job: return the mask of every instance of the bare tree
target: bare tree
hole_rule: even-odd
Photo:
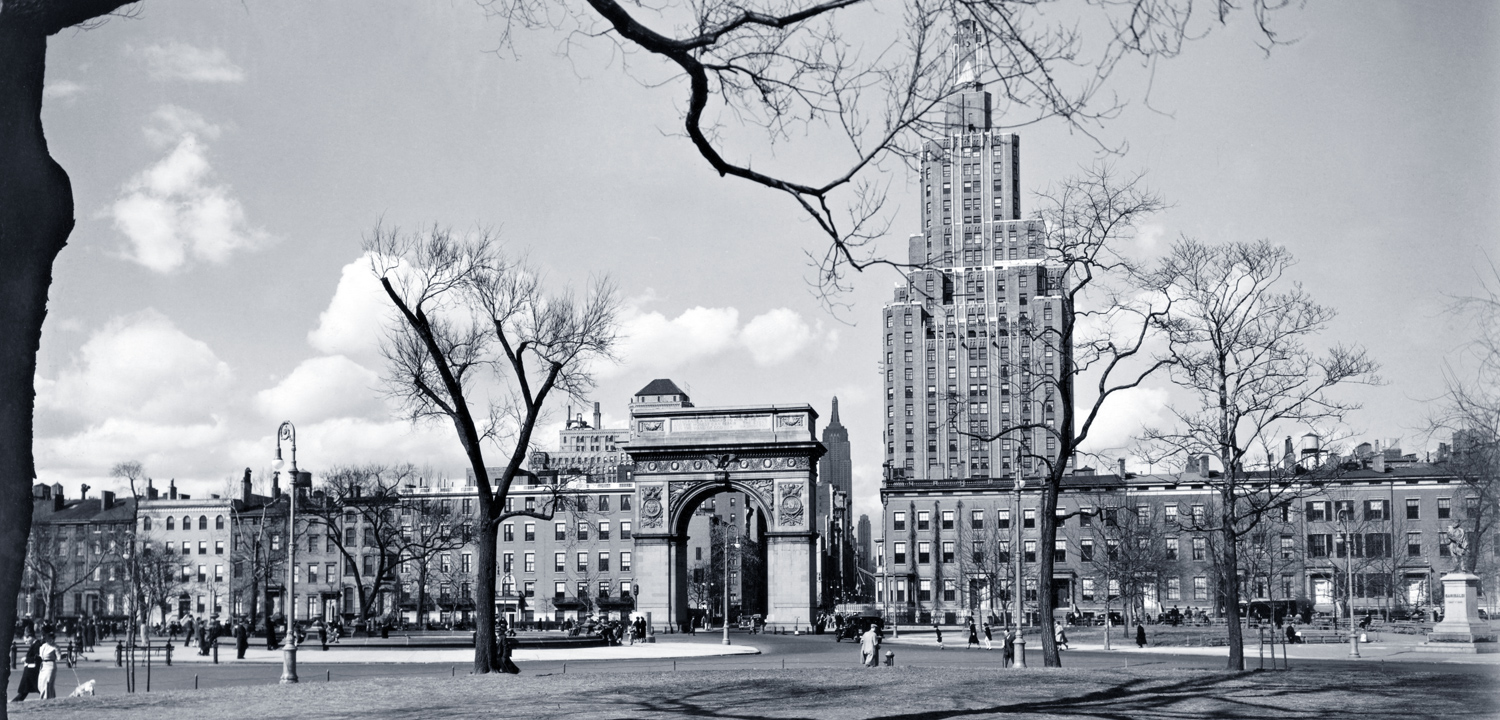
[[[1095,133],[1124,108],[1124,100],[1109,90],[1111,76],[1123,61],[1153,62],[1178,55],[1189,40],[1200,38],[1242,9],[1254,16],[1263,48],[1280,42],[1270,23],[1273,12],[1290,4],[1284,0],[1127,0],[1093,3],[1076,13],[1034,0],[904,0],[898,8],[878,5],[871,0],[813,0],[745,5],[716,2],[639,6],[617,0],[481,0],[484,6],[507,22],[503,42],[521,27],[562,28],[574,38],[601,38],[629,60],[641,49],[663,63],[642,68],[646,84],[679,83],[685,91],[682,134],[715,171],[785,193],[831,242],[813,257],[824,297],[847,288],[845,274],[875,265],[910,266],[879,255],[874,244],[887,230],[895,211],[886,208],[887,165],[905,163],[914,167],[924,145],[947,134],[946,112],[960,94],[982,86],[995,89],[1001,114],[1013,128],[1053,117],[1100,143]],[[843,151],[823,166],[805,173],[782,164],[781,157],[796,157],[803,168],[806,153],[781,151],[778,157],[762,157],[729,126],[753,128],[773,148],[804,138],[825,154],[830,146]],[[900,23],[874,23],[859,16],[872,12],[899,13]],[[1101,29],[1087,37],[1079,29],[1081,22]]]
[[[365,241],[375,273],[400,316],[382,347],[387,359],[386,385],[413,422],[437,420],[452,423],[475,480],[478,503],[475,519],[477,632],[475,673],[488,673],[502,668],[495,635],[497,534],[501,521],[518,515],[550,520],[562,506],[561,490],[555,486],[537,505],[515,509],[506,502],[532,445],[532,436],[553,392],[581,400],[593,388],[590,363],[610,360],[617,334],[617,299],[610,281],[599,278],[581,299],[568,292],[548,295],[538,272],[504,255],[492,234],[482,231],[460,236],[440,228],[413,234],[379,228]],[[497,476],[492,478],[484,454],[486,444],[499,448],[506,459]]]
[[[1146,602],[1159,598],[1164,579],[1176,563],[1168,544],[1170,529],[1155,521],[1161,511],[1144,499],[1131,497],[1126,492],[1098,492],[1079,500],[1089,506],[1079,512],[1085,524],[1077,549],[1082,561],[1091,563],[1104,582],[1095,592],[1104,594],[1106,617],[1110,613],[1113,602],[1118,601],[1126,627],[1134,622],[1139,622],[1146,616]]]
[[[359,466],[337,466],[322,475],[322,483],[306,504],[306,518],[309,533],[325,533],[342,558],[346,577],[352,577],[357,603],[358,627],[365,627],[380,598],[391,592],[405,545],[400,507],[405,486],[416,479],[416,469],[409,465],[392,467],[370,464]]]
[[[965,414],[970,398],[949,398],[949,431],[975,442],[1000,446],[1003,473],[1009,473],[1011,461],[1017,476],[1040,474],[1038,612],[1043,623],[1050,623],[1055,605],[1050,583],[1055,565],[1053,553],[1059,519],[1056,512],[1061,486],[1110,398],[1137,387],[1170,362],[1152,354],[1150,345],[1170,319],[1171,299],[1142,281],[1146,273],[1129,257],[1136,224],[1162,207],[1161,199],[1140,187],[1138,178],[1119,180],[1106,165],[1097,165],[1044,196],[1045,259],[1033,302],[1049,309],[1021,306],[1014,322],[995,337],[966,340],[984,346],[992,368],[989,377],[1001,376],[1000,402],[1017,405],[1013,416],[1004,408],[998,428]],[[1050,667],[1061,666],[1054,634],[1042,633],[1045,664]],[[1028,315],[1028,311],[1050,314],[1055,302],[1056,320]]]
[[[1190,239],[1180,239],[1159,270],[1156,282],[1177,297],[1177,310],[1170,328],[1173,382],[1193,395],[1190,405],[1173,408],[1174,426],[1148,429],[1144,435],[1156,459],[1209,456],[1217,458],[1224,472],[1204,480],[1217,495],[1216,517],[1206,519],[1202,530],[1220,534],[1223,601],[1228,617],[1230,670],[1244,670],[1242,631],[1238,617],[1240,590],[1238,553],[1241,539],[1256,529],[1266,513],[1297,489],[1253,481],[1245,468],[1252,452],[1272,455],[1273,435],[1287,428],[1325,426],[1339,421],[1358,405],[1334,397],[1334,389],[1353,384],[1378,382],[1377,365],[1361,348],[1337,346],[1320,355],[1306,345],[1336,314],[1313,300],[1297,285],[1281,290],[1294,259],[1285,249],[1265,241],[1212,246]],[[1283,458],[1283,462],[1296,464],[1297,458]]]
[[[279,503],[280,498],[274,498],[248,506],[230,505],[233,516],[231,542],[234,554],[231,575],[231,593],[233,597],[247,597],[247,616],[252,628],[263,620],[269,636],[271,630],[271,585],[285,579],[287,555],[283,548],[278,547],[273,551],[272,535],[280,536],[280,529],[284,525],[287,509]]]
[[[441,558],[462,548],[472,541],[472,517],[463,515],[454,510],[450,500],[408,496],[403,499],[401,509],[401,526],[393,552],[403,571],[402,582],[416,587],[416,616],[419,627],[425,627],[425,612],[430,596],[428,591],[434,567],[441,568]],[[470,581],[473,575],[472,567],[467,574]]]

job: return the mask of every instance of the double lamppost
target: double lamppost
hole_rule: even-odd
[[[279,682],[283,684],[299,683],[296,668],[297,641],[295,589],[296,567],[296,501],[298,488],[310,486],[310,474],[300,473],[297,468],[296,455],[296,433],[294,425],[289,420],[278,426],[276,456],[272,464],[273,469],[279,472],[287,465],[282,456],[282,442],[287,441],[290,452],[290,465],[288,469],[289,487],[289,505],[287,545],[288,552],[287,585],[283,603],[287,622],[283,659],[283,672]],[[273,633],[268,620],[268,634]]]

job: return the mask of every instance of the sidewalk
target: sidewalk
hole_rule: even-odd
[[[1346,643],[1275,645],[1275,654],[1279,663],[1284,648],[1291,661],[1310,660],[1385,661],[1500,665],[1500,654],[1470,654],[1424,651],[1419,636],[1410,636],[1412,640],[1402,641],[1406,636],[1388,637],[1384,641],[1359,644],[1361,658],[1349,658],[1350,645]],[[1109,652],[1113,654],[1168,655],[1185,655],[1228,658],[1228,646],[1150,646],[1139,648],[1132,642],[1114,642]],[[925,637],[919,635],[884,639],[883,643],[936,648],[936,642],[930,635]],[[1247,667],[1258,666],[1262,646],[1257,642],[1243,645]],[[1072,643],[1068,644],[1071,651],[1105,652],[1103,643]],[[945,642],[946,651],[965,652],[967,638],[963,637],[956,642]],[[1033,638],[1027,642],[1028,653],[1040,651],[1041,641]],[[1265,650],[1268,664],[1272,648],[1268,645]],[[998,637],[995,642],[995,652],[999,651],[1000,643]]]
[[[591,660],[643,660],[757,654],[760,650],[744,645],[725,645],[707,643],[665,642],[659,640],[655,643],[601,647],[542,649],[519,649],[512,652],[516,662],[557,662]],[[298,662],[322,664],[399,663],[467,663],[474,661],[473,647],[443,649],[416,649],[345,647],[331,644],[326,652],[315,642],[299,646]],[[269,651],[263,644],[247,649],[245,660],[236,660],[233,645],[221,645],[219,649],[219,664],[270,663],[281,664],[283,656],[282,650]],[[195,649],[173,653],[173,666],[212,663],[212,656],[198,656]],[[88,661],[107,662],[114,665],[113,651],[89,653]],[[160,657],[152,659],[154,664],[160,664]]]

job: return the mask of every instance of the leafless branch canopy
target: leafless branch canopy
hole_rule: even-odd
[[[845,289],[845,273],[879,264],[905,266],[882,256],[874,245],[894,218],[879,171],[888,162],[915,164],[925,144],[951,132],[943,114],[954,95],[982,84],[995,93],[1004,127],[1019,127],[1048,118],[1060,118],[1074,130],[1091,137],[1126,105],[1108,86],[1118,67],[1131,60],[1147,64],[1178,55],[1188,41],[1200,38],[1238,12],[1252,14],[1265,49],[1281,42],[1270,19],[1293,0],[1093,0],[1076,9],[1043,0],[903,0],[899,4],[874,0],[766,0],[749,4],[700,0],[654,3],[590,0],[479,0],[481,5],[506,23],[501,40],[508,44],[516,29],[541,26],[570,30],[568,46],[581,39],[605,38],[624,63],[641,51],[664,61],[673,80],[686,80],[682,132],[715,171],[786,193],[830,241],[826,251],[811,253],[818,272],[816,284],[825,297]],[[784,169],[786,163],[761,161],[744,151],[731,127],[748,126],[764,132],[772,147],[802,139],[828,147],[830,139],[845,150],[832,166],[814,170]],[[961,27],[978,34],[980,48],[973,58],[957,58],[951,50]],[[647,84],[672,82],[652,77]]]

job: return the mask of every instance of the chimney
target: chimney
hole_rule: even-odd
[[[1201,476],[1206,478],[1210,476],[1210,455],[1204,454],[1199,459],[1199,473]]]
[[[600,408],[600,403],[596,401],[593,405],[593,410],[594,428],[598,429],[602,427],[602,416]]]
[[[279,471],[274,471],[273,474],[271,490],[271,497],[274,499],[278,499],[281,495],[279,485]]]
[[[159,495],[159,491],[154,487],[152,479],[148,477],[147,482],[146,495],[147,493],[147,499],[152,500],[156,500]]]
[[[1121,479],[1126,479],[1126,459],[1122,457],[1118,459],[1118,474]]]
[[[175,478],[169,480],[168,499],[174,500],[178,499],[178,493],[175,487]]]
[[[107,511],[113,508],[116,496],[114,492],[106,491],[101,491],[100,496],[101,511]]]
[[[63,486],[59,483],[53,483],[51,486],[51,496],[57,500],[62,500],[64,497],[64,491]]]
[[[80,500],[87,500],[87,493],[91,486],[85,483],[80,485]]]
[[[1372,456],[1370,466],[1373,471],[1379,473],[1386,473],[1385,456],[1383,452],[1377,452]]]
[[[247,503],[250,501],[252,493],[252,473],[251,469],[247,467],[244,472],[241,484],[241,500]]]
[[[34,499],[41,500],[50,500],[51,494],[50,486],[40,483],[33,486],[32,494]]]

